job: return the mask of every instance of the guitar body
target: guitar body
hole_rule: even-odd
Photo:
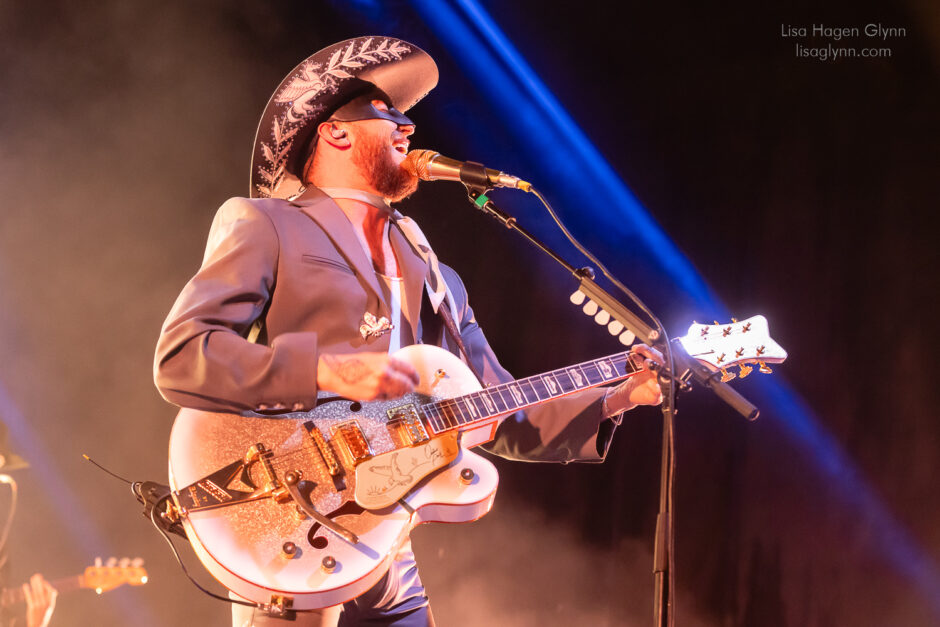
[[[271,417],[181,410],[172,428],[169,455],[170,482],[186,533],[202,563],[220,583],[242,597],[264,604],[281,597],[291,599],[293,609],[313,609],[339,604],[362,594],[379,580],[414,526],[423,522],[464,522],[477,519],[490,511],[499,479],[494,465],[466,449],[492,439],[497,423],[496,418],[468,430],[438,435],[427,429],[425,441],[411,441],[414,425],[401,419],[413,407],[478,391],[481,385],[463,362],[445,350],[420,344],[402,349],[395,356],[411,363],[421,376],[416,392],[394,401],[359,404],[345,399],[323,400],[314,411]],[[292,494],[300,494],[309,506],[355,536],[356,543],[304,513]],[[247,451],[260,443],[266,451],[266,460],[245,461]],[[286,493],[285,476],[291,472],[302,478],[293,493]],[[312,430],[323,437],[319,444]]]

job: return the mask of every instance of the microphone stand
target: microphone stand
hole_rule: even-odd
[[[495,205],[486,193],[492,186],[481,163],[465,162],[460,173],[461,181],[466,187],[471,203],[478,209],[519,234],[558,263],[579,281],[579,290],[644,343],[659,348],[667,357],[667,365],[655,367],[663,394],[663,436],[661,470],[660,497],[654,544],[654,626],[659,627],[674,627],[674,532],[672,502],[673,491],[675,391],[690,391],[692,379],[711,390],[735,410],[749,420],[757,419],[759,410],[731,387],[718,379],[719,373],[714,373],[681,349],[674,351],[673,346],[665,342],[663,329],[654,328],[600,287],[594,280],[594,271],[588,267],[576,268],[525,229],[511,216]]]

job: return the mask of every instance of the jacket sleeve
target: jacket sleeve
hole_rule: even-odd
[[[177,405],[215,411],[274,409],[301,409],[313,406],[316,398],[317,353],[317,334],[310,332],[280,334],[267,346],[245,340],[252,325],[264,312],[275,285],[279,251],[278,236],[271,218],[251,201],[233,197],[220,208],[212,224],[202,265],[180,294],[163,326],[157,346],[154,365],[154,381],[165,399]]]
[[[484,449],[499,456],[520,461],[547,462],[603,462],[617,423],[603,416],[603,401],[608,388],[601,387],[586,390],[545,403],[525,411],[517,412],[503,419],[492,442],[483,445]],[[485,382],[495,384],[511,381],[515,378],[501,366],[488,343],[469,306],[465,287],[457,274],[451,268],[441,265],[446,280],[452,291],[460,320],[460,334],[472,361]]]

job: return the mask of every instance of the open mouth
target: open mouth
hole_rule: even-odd
[[[393,148],[402,154],[407,154],[409,143],[408,141],[398,141],[393,143]]]

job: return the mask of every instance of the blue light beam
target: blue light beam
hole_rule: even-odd
[[[569,198],[584,207],[584,189],[589,189],[595,210],[590,217],[597,229],[603,229],[609,242],[628,241],[640,243],[649,253],[651,261],[674,282],[676,301],[692,301],[697,309],[727,316],[727,310],[686,258],[650,216],[483,9],[475,0],[410,0],[417,12],[448,48],[470,80],[477,85],[516,135],[516,142],[542,170],[541,174]],[[879,546],[896,570],[912,580],[940,617],[940,573],[930,558],[867,485],[863,476],[833,436],[822,427],[807,404],[785,384],[768,381],[759,393],[761,404],[772,408],[770,415],[778,420],[797,444],[812,454],[821,473],[839,487],[844,502],[864,512],[877,534]],[[558,137],[564,138],[567,155],[565,162],[545,159],[545,154],[557,154]]]

